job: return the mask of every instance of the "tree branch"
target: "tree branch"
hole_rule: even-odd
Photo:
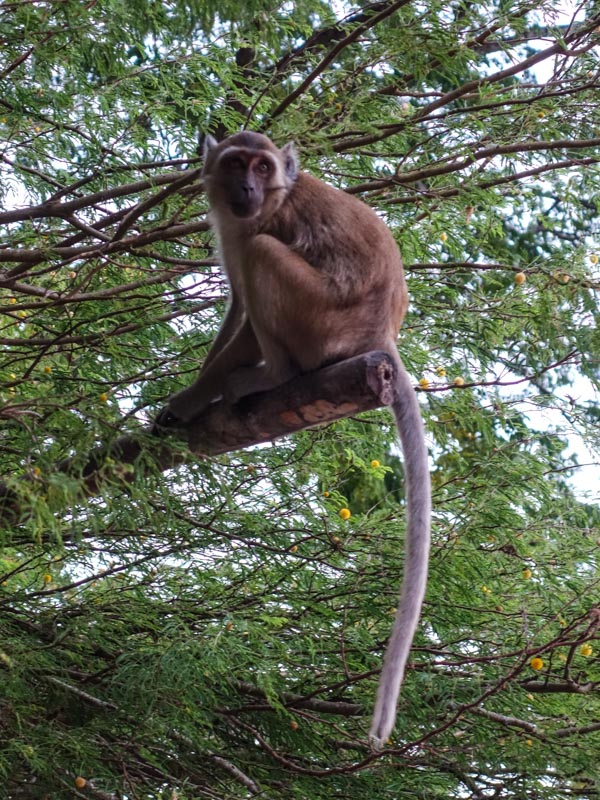
[[[373,351],[335,364],[315,372],[299,376],[271,391],[249,396],[232,406],[222,401],[217,402],[188,424],[181,424],[177,429],[178,436],[186,438],[189,450],[196,455],[214,455],[241,449],[305,429],[385,405],[392,392],[395,375],[392,359],[383,351]],[[164,471],[187,461],[188,455],[169,444],[168,429],[152,426],[137,434],[120,436],[115,442],[92,451],[82,465],[81,457],[68,458],[56,464],[56,471],[81,478],[82,496],[96,495],[110,483],[130,481],[134,475],[149,469]],[[14,525],[25,518],[28,510],[23,501],[28,489],[41,483],[39,477],[24,477],[15,487],[0,481],[0,524]],[[123,465],[135,465],[135,470],[123,471]]]

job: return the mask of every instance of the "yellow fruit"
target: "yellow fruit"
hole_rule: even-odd
[[[555,280],[559,283],[564,285],[568,283],[570,279],[570,277],[568,274],[561,272],[555,274]]]
[[[445,377],[447,373],[445,368],[440,366],[436,368],[436,374],[440,377]]]
[[[429,387],[429,382],[427,378],[421,378],[419,381],[419,385],[420,387],[425,389]]]
[[[349,519],[351,515],[351,511],[347,508],[341,508],[339,512],[339,516],[344,520],[345,520]]]
[[[332,544],[336,545],[340,543],[340,538],[337,536],[332,536],[331,539]]]
[[[45,374],[50,374],[52,371],[52,367],[48,366],[44,366],[43,370]]]
[[[42,469],[36,466],[37,467],[34,467],[32,471],[35,477],[40,477],[42,473]]]
[[[522,575],[525,580],[529,580],[532,576],[532,571],[528,568],[524,570],[523,571]]]
[[[52,575],[50,574],[44,574],[43,579],[44,583],[47,584],[51,583],[52,581]]]
[[[455,378],[453,382],[455,386],[464,386],[465,382],[464,378],[463,378],[459,376]]]
[[[15,373],[9,373],[9,379],[14,381],[16,378],[17,377]]]
[[[543,660],[539,657],[533,657],[530,661],[530,666],[533,670],[538,671],[544,668],[544,664]]]
[[[108,395],[105,393],[101,393],[99,396],[100,403],[101,402],[107,402],[108,398]]]
[[[533,741],[530,739],[526,739],[525,744],[530,747],[533,745]]]
[[[589,643],[584,643],[579,649],[580,654],[586,657],[590,657],[593,653],[593,649]]]
[[[370,462],[370,466],[373,468],[377,468],[380,466],[380,462],[378,460],[374,459]]]
[[[328,491],[324,491],[323,493],[323,497],[327,498],[330,497],[330,492]]]
[[[290,726],[291,730],[295,731],[296,730],[299,728],[299,724],[297,721],[293,720],[290,722]]]
[[[86,779],[78,775],[75,779],[74,783],[76,788],[81,789],[85,787],[87,783]]]
[[[516,273],[514,278],[516,285],[520,285],[526,282],[527,278],[526,274],[523,272],[519,272],[517,273]]]
[[[9,304],[16,304],[17,302],[16,298],[12,297],[8,300]]]
[[[596,254],[594,253],[589,256],[589,259],[592,264],[597,264],[599,260],[599,256]]]
[[[442,232],[439,237],[442,242],[446,242],[448,238],[448,237],[447,233],[443,232]]]
[[[225,627],[227,631],[231,631],[233,628],[234,627],[233,622],[229,621],[231,622],[227,622]]]
[[[295,553],[298,551],[298,547],[297,545],[293,545],[290,547],[290,551],[293,553]]]
[[[27,317],[27,313],[24,311],[19,311],[18,313],[17,311],[17,315],[20,319],[24,319]]]

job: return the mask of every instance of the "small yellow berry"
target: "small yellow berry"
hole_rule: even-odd
[[[521,285],[525,283],[527,279],[527,275],[523,272],[519,272],[515,274],[514,278],[515,282],[517,285]]]
[[[336,545],[340,543],[340,537],[336,536],[332,536],[331,539],[332,544]]]
[[[525,742],[528,747],[531,747],[533,745],[533,741],[530,739],[526,739],[526,741]]]
[[[17,316],[21,319],[25,319],[27,316],[27,312],[26,312],[22,310],[17,312]]]
[[[46,584],[48,584],[52,582],[52,575],[48,573],[43,575],[43,582]]]
[[[225,627],[227,631],[231,631],[233,628],[234,627],[233,622],[230,621],[226,623]]]
[[[17,302],[16,298],[12,297],[11,298],[10,297],[8,301],[10,305],[15,304],[17,303]]]
[[[570,279],[569,275],[563,272],[557,272],[554,276],[556,281],[559,283],[564,285],[568,283]]]
[[[445,242],[447,241],[448,237],[447,233],[446,232],[442,232],[440,235],[440,241]]]
[[[293,545],[290,547],[290,551],[293,553],[295,553],[298,551],[298,547],[297,545]]]
[[[419,381],[419,386],[424,389],[428,388],[429,386],[429,382],[427,378],[421,378]]]
[[[48,366],[44,366],[43,370],[45,374],[50,374],[52,371],[52,367]]]
[[[533,657],[530,661],[530,666],[533,670],[538,671],[539,671],[544,668],[544,663],[542,659],[539,657]]]
[[[590,657],[593,653],[593,649],[589,643],[584,643],[579,649],[580,654],[585,657]]]
[[[330,492],[328,491],[324,491],[323,493],[323,497],[327,498],[330,497]]]
[[[40,467],[36,466],[37,467],[33,467],[32,471],[34,476],[36,477],[40,477],[42,473],[42,471]]]
[[[75,279],[77,276],[77,272],[73,271],[72,270],[69,274],[69,275],[71,279]]]
[[[107,402],[108,398],[108,394],[106,393],[101,393],[98,398],[100,402]]]
[[[86,779],[78,775],[75,779],[74,783],[76,788],[81,789],[85,788],[85,787],[87,783]]]
[[[11,372],[10,374],[9,372],[9,379],[15,381],[17,377],[16,374]]]
[[[436,373],[438,377],[445,377],[447,373],[445,368],[440,366],[436,368]]]
[[[373,468],[377,468],[380,466],[380,462],[378,460],[374,459],[370,462],[370,466]]]
[[[455,386],[464,386],[465,382],[464,378],[460,377],[462,376],[457,376],[454,380],[453,382]]]
[[[339,512],[339,516],[344,520],[345,520],[349,519],[351,515],[351,511],[347,508],[341,508]]]
[[[529,580],[532,576],[532,571],[528,568],[524,570],[523,571],[522,576],[525,580]]]
[[[558,623],[560,627],[565,627],[567,624],[566,620],[561,616],[558,616],[557,619]]]
[[[599,256],[595,253],[591,253],[589,257],[589,261],[593,264],[597,264],[599,260]]]
[[[297,721],[293,720],[290,722],[290,726],[291,730],[295,731],[296,730],[299,728],[299,724]]]
[[[481,591],[485,594],[491,594],[491,588],[490,590],[487,586],[483,585],[481,588]]]
[[[541,119],[545,118],[546,114],[545,111],[541,110],[537,113],[538,118]]]

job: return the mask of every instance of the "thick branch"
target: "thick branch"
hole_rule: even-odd
[[[375,350],[335,364],[315,372],[299,376],[271,391],[247,397],[233,407],[222,401],[213,404],[193,421],[176,429],[179,435],[186,438],[190,452],[200,455],[213,455],[241,449],[305,429],[385,405],[393,390],[394,366],[389,354]],[[149,469],[165,471],[187,460],[187,455],[169,444],[169,430],[152,427],[136,435],[122,436],[113,443],[90,453],[82,468],[80,457],[66,459],[56,465],[56,471],[81,477],[83,495],[97,495],[105,486],[118,480],[126,480]],[[0,524],[15,524],[28,514],[21,499],[18,486],[14,488],[0,481]],[[39,482],[39,478],[23,478],[23,489]],[[122,465],[136,465],[131,472],[123,471]]]

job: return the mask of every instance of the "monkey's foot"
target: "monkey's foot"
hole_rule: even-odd
[[[296,373],[293,369],[283,370],[275,379],[264,365],[251,367],[241,367],[237,369],[228,376],[224,395],[227,402],[232,405],[244,397],[253,394],[268,391],[292,378]]]

